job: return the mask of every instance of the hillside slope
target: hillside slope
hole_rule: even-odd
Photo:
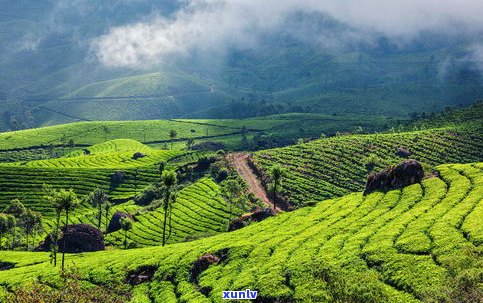
[[[472,293],[478,285],[465,283],[474,275],[481,275],[483,232],[479,220],[483,214],[483,163],[437,166],[441,177],[428,179],[400,190],[373,193],[367,196],[355,193],[337,199],[324,201],[313,206],[282,214],[237,231],[191,242],[152,248],[67,255],[68,265],[76,264],[83,278],[94,284],[104,284],[110,281],[122,281],[133,273],[152,267],[156,272],[152,280],[135,287],[135,297],[132,302],[223,302],[222,291],[251,289],[259,292],[256,302],[412,302],[455,302],[463,299],[470,303]],[[55,286],[58,271],[49,264],[47,253],[4,252],[0,257],[0,262],[14,262],[15,268],[0,272],[0,284],[9,288],[36,278]],[[222,259],[199,273],[193,275],[192,268],[194,261],[207,252],[217,255]]]
[[[54,212],[51,206],[44,198],[43,185],[50,185],[56,188],[72,188],[79,195],[83,196],[97,188],[104,190],[111,200],[115,202],[128,200],[138,193],[146,186],[158,180],[159,176],[158,163],[168,161],[174,157],[183,154],[183,151],[165,150],[156,150],[133,140],[123,140],[109,141],[86,148],[92,152],[86,155],[83,150],[74,152],[64,157],[54,159],[25,162],[1,163],[0,168],[0,209],[4,208],[12,199],[19,198],[28,207],[41,212],[49,218]],[[138,159],[132,159],[135,152],[143,152],[145,156]]]
[[[406,157],[418,160],[425,165],[426,173],[430,173],[433,166],[445,163],[466,163],[483,161],[483,133],[481,128],[448,127],[439,129],[397,133],[340,136],[316,140],[308,143],[295,145],[282,148],[260,151],[254,154],[254,163],[263,171],[267,172],[271,166],[278,163],[287,169],[288,173],[282,182],[283,192],[289,202],[297,206],[302,206],[305,202],[314,201],[341,196],[354,191],[362,190],[365,183],[367,174],[373,170],[380,170],[390,165],[394,165],[402,161]],[[409,151],[410,155],[398,155],[398,147]]]
[[[172,233],[166,243],[175,243],[207,236],[227,231],[227,227],[232,217],[239,215],[241,211],[236,208],[230,209],[230,205],[224,199],[221,194],[219,185],[209,178],[203,178],[192,184],[182,189],[177,195],[176,203],[173,205],[172,220]],[[136,216],[136,221],[133,225],[133,229],[129,232],[128,239],[137,246],[154,246],[159,245],[162,241],[162,225],[164,212],[161,206],[152,211],[142,213]],[[107,242],[121,246],[124,234],[120,231],[108,235]]]
[[[247,119],[192,119],[127,121],[104,121],[80,122],[16,131],[0,133],[0,162],[8,162],[9,158],[15,158],[21,161],[36,159],[42,156],[49,157],[44,154],[53,148],[69,149],[73,146],[84,147],[115,139],[129,139],[160,146],[173,141],[177,148],[185,148],[187,139],[193,139],[196,143],[211,141],[222,143],[228,149],[238,149],[251,147],[256,149],[268,147],[266,138],[261,138],[254,142],[254,136],[259,135],[279,138],[275,142],[276,146],[293,144],[299,137],[319,137],[321,133],[328,134],[334,134],[338,131],[352,131],[360,127],[366,132],[378,131],[394,124],[394,120],[381,116],[368,116],[346,115],[338,116],[314,114],[286,114]],[[246,127],[246,135],[250,146],[242,146],[242,129]],[[174,141],[169,137],[170,130],[174,130],[178,133]]]

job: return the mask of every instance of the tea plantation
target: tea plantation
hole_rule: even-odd
[[[181,190],[177,195],[176,202],[173,207],[172,218],[172,234],[166,243],[174,243],[223,232],[227,230],[227,226],[232,217],[240,213],[240,209],[234,208],[231,215],[229,206],[226,201],[222,198],[219,186],[212,180],[208,178],[203,178],[197,182]],[[161,244],[163,212],[162,208],[158,208],[153,211],[148,212],[136,216],[136,221],[133,225],[133,229],[128,234],[128,239],[138,246],[149,246]],[[122,230],[108,235],[108,241],[120,246],[124,236]]]
[[[284,181],[282,185],[284,194],[293,205],[300,206],[311,200],[319,200],[341,196],[356,191],[362,190],[364,185],[367,174],[373,170],[379,170],[402,161],[406,157],[422,162],[428,173],[436,165],[447,163],[460,163],[477,162],[483,160],[483,132],[481,128],[452,127],[400,133],[337,136],[277,149],[265,150],[255,153],[254,162],[263,171],[268,171],[272,165],[279,163],[291,173]],[[403,155],[398,154],[398,148],[403,148]]]
[[[49,202],[44,199],[43,185],[47,184],[57,188],[73,188],[78,195],[86,195],[97,187],[107,192],[112,201],[125,201],[137,194],[146,186],[152,183],[159,178],[158,163],[166,161],[182,153],[181,151],[159,150],[152,149],[138,142],[131,140],[114,140],[89,147],[90,154],[86,154],[81,150],[60,158],[27,162],[4,163],[0,165],[0,208],[3,209],[12,199],[19,198],[28,207],[47,215],[53,215],[53,210]],[[138,159],[132,157],[137,152],[141,152],[144,156]]]
[[[153,277],[134,287],[131,302],[224,302],[221,291],[250,289],[258,291],[258,302],[471,302],[473,292],[481,282],[483,231],[480,220],[483,215],[483,163],[451,164],[437,167],[440,177],[425,179],[422,183],[384,193],[377,192],[364,196],[359,192],[279,215],[236,231],[194,241],[159,247],[68,255],[68,266],[77,267],[81,276],[87,283],[100,284],[123,282],[133,274],[150,270],[155,272]],[[31,280],[45,281],[54,288],[60,282],[58,270],[48,263],[48,254],[23,252],[2,252],[0,262],[15,264],[13,269],[0,271],[0,283],[5,291]],[[198,258],[207,253],[219,256],[218,261],[200,271],[193,271],[193,265]]]
[[[186,119],[166,120],[82,122],[0,133],[0,162],[5,162],[5,158],[22,159],[14,154],[20,152],[24,153],[23,158],[47,157],[46,153],[53,147],[59,152],[61,148],[66,149],[70,146],[84,147],[116,139],[130,139],[152,145],[170,143],[174,141],[181,143],[177,148],[185,148],[187,139],[194,139],[197,143],[207,141],[216,141],[226,144],[228,149],[241,149],[241,128],[246,127],[247,134],[262,134],[282,136],[294,142],[301,136],[308,137],[318,137],[321,133],[334,134],[338,131],[352,131],[358,127],[362,127],[365,131],[370,132],[383,129],[394,122],[388,118],[380,116],[367,116],[345,115],[336,116],[317,114],[285,114],[259,118],[241,119],[200,119],[190,120]],[[172,138],[168,135],[171,130],[176,130],[176,137]],[[237,142],[233,144],[233,136]]]

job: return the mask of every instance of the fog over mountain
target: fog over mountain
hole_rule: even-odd
[[[0,130],[21,128],[83,120],[153,119],[187,117],[225,117],[254,116],[290,112],[310,112],[334,114],[370,114],[405,117],[414,112],[428,112],[471,103],[483,96],[482,78],[483,64],[483,20],[478,16],[483,9],[482,1],[385,1],[371,0],[367,1],[215,0],[181,0],[177,1],[127,0],[98,1],[92,0],[3,1],[0,7]],[[250,110],[238,110],[250,103]]]
[[[107,66],[126,66],[135,67],[156,63],[170,55],[185,55],[194,50],[214,52],[222,52],[231,47],[244,48],[256,47],[264,35],[280,31],[288,32],[294,38],[307,42],[307,35],[322,48],[340,46],[357,43],[373,46],[379,38],[386,37],[403,49],[425,34],[430,35],[442,35],[451,39],[464,39],[474,44],[467,50],[470,54],[468,58],[478,61],[482,46],[478,43],[483,31],[483,22],[478,12],[483,11],[483,3],[479,1],[383,1],[379,0],[363,1],[309,1],[275,0],[260,1],[250,0],[227,1],[211,0],[182,1],[182,6],[168,17],[156,14],[138,22],[111,28],[108,33],[94,40],[93,46],[101,62]],[[293,22],[290,17],[301,13],[301,19],[310,14],[318,14],[321,19],[326,19],[342,24],[343,27],[319,28],[315,22],[309,25]]]

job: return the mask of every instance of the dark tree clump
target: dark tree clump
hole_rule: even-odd
[[[400,188],[413,184],[421,182],[424,176],[424,171],[422,165],[415,160],[406,160],[396,166],[391,166],[378,173],[373,172],[368,176],[364,194],[367,194],[377,190],[388,190]]]

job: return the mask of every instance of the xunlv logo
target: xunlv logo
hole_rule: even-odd
[[[250,291],[250,289],[248,289],[244,291],[223,291],[223,299],[256,299],[257,297],[257,291]]]

